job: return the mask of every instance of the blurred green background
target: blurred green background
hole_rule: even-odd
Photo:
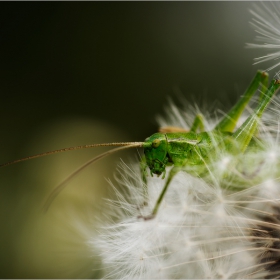
[[[0,118],[0,153],[1,163],[41,152],[77,145],[117,141],[142,141],[157,130],[155,116],[163,113],[163,107],[168,104],[167,96],[174,97],[179,92],[189,100],[206,103],[216,100],[229,106],[241,95],[259,67],[252,66],[253,58],[264,53],[244,48],[245,42],[254,42],[255,32],[249,25],[251,2],[91,2],[77,3],[1,2],[0,7],[0,80],[1,103]],[[55,201],[47,214],[42,213],[41,207],[48,194],[61,180],[82,163],[105,150],[79,151],[47,157],[6,167],[0,170],[1,185],[0,204],[1,213],[0,252],[0,278],[81,278],[102,277],[97,271],[100,261],[86,241],[94,236],[95,226],[103,206],[102,201],[110,187],[105,178],[112,178],[120,155],[106,159],[85,171],[76,179],[70,185]],[[136,158],[136,152],[132,151],[123,156]]]

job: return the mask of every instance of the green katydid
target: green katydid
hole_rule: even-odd
[[[166,171],[166,166],[172,166],[162,190],[150,215],[142,218],[147,219],[153,218],[157,213],[160,205],[172,179],[180,171],[184,171],[196,176],[203,178],[208,171],[207,167],[210,161],[214,158],[218,159],[217,148],[223,149],[226,152],[233,155],[246,152],[246,151],[257,131],[259,121],[262,115],[273,96],[280,87],[280,80],[273,79],[268,88],[268,74],[264,72],[258,71],[245,93],[222,120],[217,124],[213,130],[209,132],[205,132],[203,118],[201,115],[197,115],[189,131],[181,132],[176,128],[169,128],[162,132],[156,133],[149,137],[143,142],[128,142],[97,144],[87,145],[67,148],[44,153],[17,160],[0,165],[0,167],[43,156],[66,151],[105,146],[118,146],[118,148],[113,149],[102,154],[92,159],[79,168],[54,189],[48,198],[45,204],[46,210],[60,191],[65,187],[66,183],[80,171],[89,165],[106,156],[124,149],[142,147],[144,148],[144,156],[140,165],[143,178],[144,192],[147,192],[147,174],[146,170],[149,166],[151,176],[155,174],[164,178]],[[253,95],[261,86],[261,91],[258,104],[254,111],[238,129],[234,131],[238,120]]]

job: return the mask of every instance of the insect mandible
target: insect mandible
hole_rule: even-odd
[[[165,129],[146,138],[144,142],[126,142],[95,144],[79,146],[56,150],[35,155],[16,160],[0,165],[2,167],[23,161],[62,152],[87,148],[106,146],[118,146],[116,148],[101,154],[84,164],[57,186],[49,196],[45,204],[45,209],[47,209],[58,194],[77,173],[89,165],[111,154],[124,149],[142,147],[144,150],[144,156],[141,162],[140,166],[142,174],[144,192],[147,193],[147,167],[149,168],[151,176],[155,174],[164,178],[166,171],[166,166],[172,166],[162,190],[150,215],[141,218],[147,220],[153,218],[157,214],[159,207],[170,184],[175,175],[180,171],[184,171],[201,178],[208,172],[207,166],[210,160],[218,156],[216,153],[217,147],[232,155],[245,152],[257,131],[259,122],[267,106],[280,86],[280,80],[274,78],[268,87],[268,75],[266,72],[258,71],[244,94],[239,100],[213,129],[212,131],[204,132],[204,121],[202,115],[197,115],[189,131],[182,132],[176,128]],[[252,113],[239,128],[235,129],[238,120],[250,100],[259,87],[261,87],[260,95],[258,104]]]

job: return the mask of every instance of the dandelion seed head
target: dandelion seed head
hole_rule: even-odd
[[[236,237],[236,229],[232,230],[238,222],[234,218],[235,214],[228,210],[227,201],[221,189],[214,189],[197,178],[182,173],[175,180],[165,198],[166,206],[161,208],[159,215],[154,219],[146,221],[132,217],[129,211],[124,212],[119,222],[103,227],[102,232],[98,238],[92,241],[94,247],[100,250],[100,255],[104,263],[105,278],[129,278],[133,279],[148,278],[203,278],[207,275],[211,278],[222,277],[226,279],[230,278],[230,274],[220,264],[220,270],[218,274],[216,263],[221,254],[234,255],[230,250],[241,245],[238,239],[240,232]],[[226,242],[225,236],[231,233],[234,237]],[[121,202],[123,206],[127,208],[127,201],[122,197]],[[183,191],[183,186],[187,186],[187,192]],[[126,189],[126,196],[130,189]],[[136,194],[135,189],[131,192]]]
[[[100,225],[99,234],[89,241],[94,251],[98,251],[103,263],[104,278],[138,279],[148,278],[161,279],[187,278],[194,279],[205,279],[262,278],[271,273],[267,258],[268,252],[276,259],[272,249],[277,247],[275,237],[278,225],[273,225],[273,232],[269,220],[275,217],[275,206],[280,209],[279,199],[280,195],[279,160],[280,151],[278,137],[279,126],[274,115],[279,115],[279,102],[274,104],[275,109],[266,114],[265,121],[260,123],[259,133],[254,141],[259,144],[263,142],[263,148],[248,150],[247,154],[228,155],[223,152],[223,147],[217,146],[216,152],[219,156],[210,160],[208,181],[183,171],[179,172],[173,179],[165,195],[155,219],[145,220],[140,217],[150,214],[166,181],[155,176],[148,178],[148,196],[143,195],[143,184],[139,164],[120,164],[119,174],[116,178],[116,183],[110,183],[116,194],[116,198],[107,201],[110,207],[104,214],[105,218]],[[162,124],[169,126],[178,126],[175,121],[180,120],[179,124],[189,128],[190,124],[177,108],[172,106],[169,113],[170,120],[160,120]],[[209,127],[218,120],[208,118]],[[193,119],[197,112],[193,110],[193,115],[187,117]],[[166,179],[171,169],[167,168]]]

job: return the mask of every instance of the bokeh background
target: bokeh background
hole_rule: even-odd
[[[216,100],[226,108],[235,102],[242,93],[259,67],[252,66],[253,58],[264,54],[256,50],[244,49],[245,43],[254,41],[255,33],[249,25],[251,2],[109,2],[5,3],[0,3],[0,92],[1,96],[0,125],[0,153],[1,163],[41,152],[78,145],[116,141],[142,141],[158,129],[154,116],[163,113],[169,95],[180,107],[179,94],[191,102],[207,104]],[[47,213],[42,213],[42,206],[50,191],[66,176],[83,163],[104,150],[97,149],[50,156],[10,166],[0,169],[0,225],[0,278],[82,278],[101,277],[100,262],[96,253],[89,247],[87,240],[95,235],[104,204],[104,200],[110,193],[110,186],[106,178],[113,178],[120,156],[125,159],[137,159],[137,151],[112,156],[81,173],[55,201]]]

